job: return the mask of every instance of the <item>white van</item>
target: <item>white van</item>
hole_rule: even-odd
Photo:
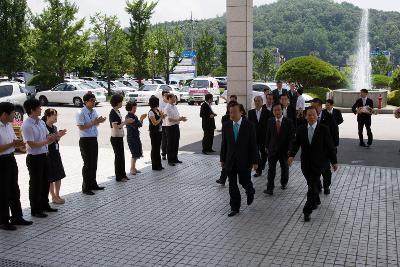
[[[199,77],[194,79],[193,80],[190,84],[189,89],[189,96],[188,101],[189,105],[193,105],[195,103],[200,103],[205,101],[205,95],[209,93],[213,95],[213,100],[217,106],[219,103],[220,94],[218,82],[215,78],[211,77]]]

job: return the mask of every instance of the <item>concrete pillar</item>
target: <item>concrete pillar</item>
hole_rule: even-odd
[[[228,95],[234,94],[238,96],[239,103],[243,104],[247,110],[251,108],[252,104],[253,59],[253,0],[227,0],[226,24],[227,26],[227,65],[228,87]]]

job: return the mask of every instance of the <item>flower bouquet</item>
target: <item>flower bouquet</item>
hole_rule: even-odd
[[[394,111],[394,115],[396,119],[399,119],[400,117],[400,107],[395,110]]]
[[[13,128],[16,135],[18,139],[22,139],[21,127],[23,122],[24,121],[22,121],[15,119],[14,119],[12,123]],[[16,150],[22,153],[24,153],[26,152],[26,148],[24,147],[18,147],[20,148],[16,148]]]

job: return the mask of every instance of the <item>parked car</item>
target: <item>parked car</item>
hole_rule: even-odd
[[[0,82],[0,102],[9,102],[15,105],[15,119],[21,121],[23,120],[23,116],[25,112],[23,106],[24,102],[28,99],[28,95],[25,92],[23,88],[19,83],[13,82]]]
[[[121,94],[123,96],[130,92],[136,91],[136,89],[132,88],[127,86],[121,82],[116,80],[112,81],[110,81],[110,86],[111,84],[112,90],[116,93]]]
[[[104,88],[100,85],[94,81],[90,81],[88,80],[84,82],[89,85],[94,89],[101,89],[103,91],[106,96],[108,92],[108,90]]]
[[[94,77],[80,77],[80,79],[87,81],[95,81],[98,79]]]
[[[146,105],[149,101],[150,97],[154,96],[160,99],[162,99],[162,91],[167,91],[177,96],[178,102],[180,102],[180,96],[179,91],[176,90],[172,87],[168,85],[164,84],[144,84],[138,91],[134,92],[130,92],[125,96],[125,100],[127,101],[131,101],[139,103],[146,103]]]
[[[50,103],[59,104],[72,104],[77,107],[83,107],[83,97],[87,92],[91,91],[96,97],[96,104],[106,101],[106,97],[105,92],[103,88],[99,88],[95,89],[86,82],[65,82],[58,85],[48,91],[43,91],[36,94],[36,97],[40,102],[42,106],[46,106]]]
[[[136,90],[139,89],[139,85],[136,81],[130,80],[120,80],[120,82],[121,82],[126,86],[132,88]]]
[[[209,93],[213,95],[213,100],[217,106],[219,104],[219,100],[220,96],[218,81],[214,78],[210,77],[199,77],[194,79],[193,80],[190,84],[189,94],[189,98],[188,101],[189,105],[193,105],[195,103],[199,103],[204,102],[205,98],[205,95]]]
[[[188,102],[189,98],[189,87],[187,86],[182,87],[179,91],[180,98],[180,102]]]

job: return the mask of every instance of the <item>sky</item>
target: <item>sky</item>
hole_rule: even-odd
[[[212,18],[218,15],[223,15],[226,10],[226,1],[222,0],[160,0],[153,16],[152,23],[168,21],[189,19],[192,11],[193,13],[193,19],[201,19]],[[78,18],[93,16],[97,12],[101,12],[110,15],[115,15],[120,19],[121,25],[125,27],[129,25],[129,17],[125,10],[126,0],[69,0],[77,3],[79,9]],[[388,11],[400,11],[400,0],[345,0],[362,8],[370,8]],[[27,0],[29,6],[34,13],[40,13],[45,6],[45,0]],[[275,2],[275,0],[253,0],[254,5],[260,5]],[[335,2],[343,2],[343,0],[335,0]]]

